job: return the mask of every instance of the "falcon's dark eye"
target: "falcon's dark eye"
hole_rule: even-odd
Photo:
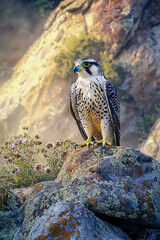
[[[83,62],[83,66],[85,67],[89,67],[90,65],[90,63],[88,62]]]

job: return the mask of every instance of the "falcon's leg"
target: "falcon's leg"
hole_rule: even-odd
[[[80,147],[93,145],[94,143],[95,142],[91,141],[91,137],[88,137],[88,139],[82,143],[78,144],[77,144],[74,146],[79,148]]]
[[[112,134],[113,129],[108,117],[104,118],[101,122],[101,126],[102,138],[103,136],[102,140],[98,141],[95,141],[99,144],[102,144],[102,146],[108,145],[112,146],[113,144],[113,132]]]
[[[91,122],[90,123],[89,119],[83,119],[85,118],[81,119],[82,125],[85,131],[88,138],[87,139],[87,140],[81,143],[76,145],[75,147],[79,147],[78,148],[80,147],[87,146],[89,147],[90,145],[94,145],[94,142],[92,140],[93,132],[93,128]]]

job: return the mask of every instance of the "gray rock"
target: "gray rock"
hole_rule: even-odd
[[[145,229],[145,231],[141,233],[140,237],[139,237],[135,240],[159,240],[160,238],[160,230],[152,229]]]
[[[23,218],[22,217],[22,211],[20,204],[17,203],[16,199],[16,195],[15,195],[12,193],[8,199],[7,198],[5,202],[5,206],[4,210],[1,210],[0,213],[0,240],[8,240],[12,239],[13,236],[16,231],[18,231],[18,230],[22,223]]]
[[[132,236],[135,232],[139,232],[139,229],[143,229],[146,225],[150,228],[159,228],[160,220],[160,191],[159,187],[160,183],[160,163],[156,160],[150,157],[132,149],[126,149],[122,147],[110,147],[105,149],[100,147],[95,147],[91,149],[86,148],[75,151],[65,162],[57,178],[54,182],[44,182],[37,184],[32,194],[29,198],[25,206],[23,223],[20,232],[22,236],[27,236],[31,228],[39,217],[43,216],[44,213],[49,207],[57,202],[64,200],[83,203],[87,208],[105,220],[112,219],[119,225],[122,221],[126,222],[120,226]]]
[[[155,123],[152,128],[149,135],[146,140],[141,146],[140,149],[142,152],[155,158],[160,162],[160,117]]]
[[[29,240],[41,239],[52,240],[52,239],[56,240],[60,239],[81,240],[94,240],[92,239],[99,240],[101,239],[106,240],[130,240],[126,233],[122,232],[122,230],[97,218],[92,212],[85,208],[85,206],[79,203],[68,202],[66,201],[62,201],[57,203],[49,208],[42,217],[38,219],[32,228],[27,238]]]

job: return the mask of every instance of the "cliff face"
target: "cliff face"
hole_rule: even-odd
[[[21,130],[22,127],[27,125],[32,132],[38,132],[47,140],[63,138],[68,137],[80,141],[80,135],[75,124],[71,119],[69,113],[69,89],[72,82],[76,80],[76,76],[66,79],[59,77],[55,74],[56,70],[55,56],[61,51],[66,50],[66,41],[72,36],[78,37],[81,32],[90,33],[94,34],[99,39],[106,43],[108,47],[121,62],[130,66],[131,74],[125,78],[119,89],[129,96],[129,101],[121,100],[122,109],[121,114],[122,138],[122,144],[137,146],[139,137],[146,127],[151,125],[154,121],[157,113],[157,103],[159,99],[159,91],[158,82],[160,78],[160,73],[158,64],[160,59],[160,18],[159,16],[160,4],[157,0],[151,1],[147,0],[135,1],[127,0],[115,1],[107,1],[101,0],[97,1],[85,0],[81,1],[73,0],[68,1],[62,1],[59,7],[51,13],[44,27],[44,31],[40,38],[30,47],[24,56],[17,64],[14,69],[14,73],[11,79],[0,88],[0,109],[1,113],[0,118],[0,127],[2,136],[7,136]],[[139,127],[141,131],[136,130],[139,122]],[[148,125],[144,125],[147,121]]]

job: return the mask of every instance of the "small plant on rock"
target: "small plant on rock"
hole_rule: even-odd
[[[65,43],[66,44],[66,48],[60,51],[53,59],[57,65],[56,68],[55,73],[59,76],[63,78],[73,77],[73,71],[74,61],[79,58],[86,57],[95,58],[102,66],[104,70],[104,72],[107,78],[113,82],[117,87],[121,85],[125,78],[127,73],[128,73],[128,68],[123,64],[115,60],[113,56],[114,49],[113,48],[111,52],[109,49],[103,41],[99,40],[92,34],[91,33],[87,35],[85,33],[81,32],[78,37],[78,38],[73,36],[67,39]]]
[[[62,141],[62,140],[55,143],[49,142],[45,147],[37,134],[33,139],[27,132],[27,128],[25,128],[24,134],[12,137],[12,138],[5,142],[5,145],[1,147],[0,153],[4,158],[6,162],[5,166],[0,170],[0,190],[1,196],[0,201],[0,205],[2,205],[2,199],[6,198],[9,193],[9,190],[14,188],[21,187],[30,186],[33,184],[43,181],[54,180],[57,176],[58,173],[67,157],[73,150],[75,143],[69,140]]]
[[[104,45],[102,41],[100,41],[92,34],[90,34],[86,35],[85,33],[81,32],[78,37],[79,38],[72,36],[66,40],[66,48],[61,51],[55,56],[53,60],[57,63],[56,70],[56,74],[62,77],[62,78],[66,78],[72,76],[73,74],[73,68],[74,62],[76,59],[89,56],[93,58],[99,59],[97,52],[102,50]]]

